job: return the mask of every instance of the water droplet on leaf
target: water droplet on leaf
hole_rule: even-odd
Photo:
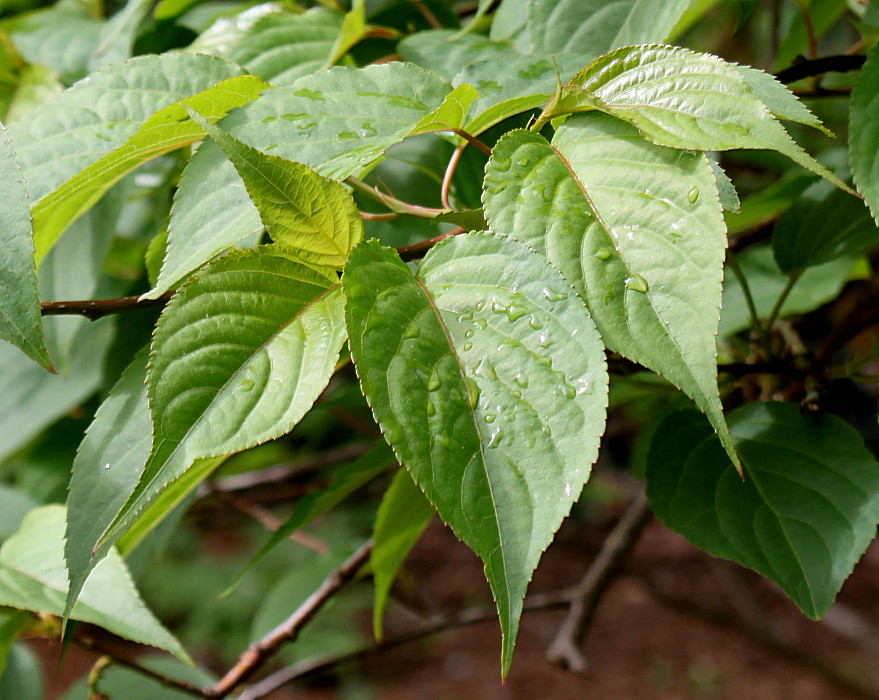
[[[637,274],[635,274],[625,279],[625,287],[627,290],[645,293],[648,291],[648,283],[643,277]]]
[[[604,248],[599,248],[593,255],[600,260],[607,260],[611,257],[612,253],[610,249]]]
[[[696,202],[700,194],[700,190],[695,186],[688,192],[688,200],[691,204]]]

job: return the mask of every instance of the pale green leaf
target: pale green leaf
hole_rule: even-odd
[[[15,91],[11,96],[6,118],[8,123],[12,123],[26,116],[42,105],[55,97],[62,92],[63,88],[56,75],[48,68],[38,65],[28,65],[21,71]]]
[[[352,0],[350,11],[345,14],[329,57],[328,65],[336,64],[350,49],[367,35],[368,29],[366,22],[366,7],[365,0]]]
[[[398,51],[403,59],[430,70],[450,81],[468,64],[489,59],[513,58],[519,55],[507,41],[494,41],[478,34],[461,34],[458,30],[444,29],[432,29],[413,34],[402,40],[398,45]]]
[[[716,161],[709,157],[709,163],[715,178],[719,201],[724,212],[735,214],[741,214],[741,203],[737,192],[732,182],[725,172]]]
[[[538,54],[563,53],[600,54],[619,47],[665,41],[689,4],[691,0],[559,0],[555,2],[531,0],[528,9],[528,32],[531,42],[531,53]]]
[[[717,333],[726,236],[712,171],[704,155],[665,148],[646,142],[632,126],[601,113],[573,117],[557,130],[552,144],[528,131],[513,131],[496,144],[486,172],[484,199],[486,217],[492,230],[518,238],[549,258],[585,300],[607,347],[658,373],[687,393],[710,418],[730,453],[734,455],[718,397],[715,337]]]
[[[557,112],[599,109],[629,122],[637,127],[643,136],[657,144],[674,148],[698,150],[763,149],[775,150],[848,192],[854,191],[796,144],[751,88],[742,71],[715,56],[697,53],[678,47],[659,45],[624,47],[597,59],[574,77],[574,87],[565,89]]]
[[[363,390],[390,445],[446,523],[484,560],[486,575],[495,596],[503,634],[502,669],[508,671],[527,584],[540,557],[587,480],[604,429],[607,377],[601,342],[584,304],[546,260],[512,239],[485,233],[448,238],[427,253],[415,279],[393,250],[368,241],[353,251],[344,275],[351,352]]]
[[[781,318],[814,310],[837,297],[848,279],[854,263],[851,257],[843,257],[806,269],[787,296],[778,314]],[[747,282],[759,318],[766,319],[790,279],[779,269],[769,246],[753,246],[736,255],[736,260]],[[728,274],[724,280],[723,299],[719,330],[721,336],[728,336],[751,327],[748,310],[739,280],[733,274]]]
[[[19,155],[31,198],[36,202],[96,161],[125,143],[156,112],[242,73],[240,68],[217,58],[179,53],[139,57],[98,71],[30,114],[29,118],[10,125],[9,131]]]
[[[350,251],[363,237],[363,224],[353,198],[339,183],[319,175],[305,165],[263,153],[239,141],[190,110],[191,117],[223,150],[235,167],[244,182],[251,199],[258,210],[267,231],[277,245],[298,258],[313,265],[340,268],[344,265]]]
[[[773,115],[780,119],[796,122],[810,126],[832,137],[833,133],[822,124],[821,120],[814,115],[787,87],[770,74],[752,67],[733,64],[740,73],[756,96],[760,99]]]
[[[13,645],[8,656],[8,663],[0,679],[0,700],[44,700],[45,692],[43,680],[45,673],[40,660],[30,646],[25,643],[19,643]]]
[[[775,259],[781,271],[789,274],[798,272],[808,267],[828,262],[836,258],[859,254],[879,244],[879,231],[864,202],[820,181],[802,196],[799,201],[780,217],[773,227],[772,244]]]
[[[852,93],[849,118],[850,150],[849,154],[852,173],[858,190],[864,197],[878,225],[879,223],[879,46],[871,52]]]
[[[409,132],[414,135],[439,131],[448,131],[454,129],[460,129],[464,126],[470,106],[478,96],[477,91],[471,86],[467,84],[459,84],[450,92],[446,96],[442,104],[435,110],[426,116]]]
[[[137,488],[101,540],[101,544],[112,543],[129,528],[143,510],[163,489],[190,469],[196,460],[229,455],[288,433],[312,405],[329,380],[345,338],[344,301],[335,275],[299,263],[271,246],[226,255],[203,270],[182,287],[163,312],[156,329],[150,363],[148,392],[154,431],[152,450]]]
[[[269,90],[261,98],[228,116],[220,126],[236,138],[257,149],[306,165],[326,177],[340,180],[368,169],[390,147],[407,137],[425,116],[442,106],[451,86],[434,74],[410,64],[393,63],[362,68],[338,67],[299,79],[294,84]],[[157,286],[146,296],[152,299],[171,289],[182,277],[260,228],[258,212],[251,202],[236,171],[218,148],[204,143],[185,170],[175,200],[169,232],[168,251]]]
[[[243,66],[251,73],[275,85],[285,85],[328,65],[335,41],[341,29],[343,13],[325,8],[314,8],[303,13],[282,12],[274,2],[247,9],[236,18],[223,18],[191,45],[190,50],[219,56]],[[247,21],[246,15],[255,19]]]
[[[647,490],[652,510],[671,528],[710,554],[735,561],[758,572],[777,583],[810,618],[818,619],[828,611],[847,576],[875,536],[879,517],[879,467],[855,430],[834,415],[803,416],[796,404],[753,403],[731,412],[729,421],[746,477],[741,480],[729,467],[729,462],[705,420],[696,412],[673,413],[656,432],[649,454]]]
[[[26,516],[19,531],[0,548],[0,604],[24,610],[61,615],[64,609],[68,586],[63,554],[63,544],[65,515],[63,506],[53,505],[35,509]],[[92,572],[72,613],[72,618],[98,625],[117,635],[136,642],[161,648],[188,662],[189,657],[179,643],[156,619],[143,603],[121,558],[114,551]]]
[[[220,119],[231,109],[247,103],[256,98],[268,85],[255,76],[238,76],[227,80],[157,111],[140,126],[135,133],[122,144],[85,168],[41,199],[32,208],[34,223],[34,240],[38,262],[71,221],[95,203],[110,187],[127,173],[148,160],[190,144],[202,138],[204,131],[187,117],[186,108],[194,109],[210,122]]]
[[[383,636],[383,616],[392,584],[403,561],[417,541],[436,512],[430,503],[405,469],[399,469],[395,475],[380,504],[373,533],[373,548],[370,559],[374,580],[373,630],[376,640],[380,641]]]
[[[90,72],[94,72],[105,66],[123,61],[131,57],[137,32],[152,7],[152,0],[128,0],[120,10],[101,26],[100,43],[90,57],[89,66]]]
[[[135,489],[150,451],[152,439],[152,428],[146,396],[146,385],[148,350],[144,348],[134,359],[99,408],[79,447],[73,465],[68,497],[65,539],[65,559],[69,573],[69,593],[64,615],[66,621],[93,566],[107,551],[95,556],[95,546],[104,530],[113,519]]]
[[[4,203],[0,215],[0,246],[4,252],[0,265],[0,339],[13,343],[29,357],[47,369],[53,369],[46,346],[41,319],[39,293],[34,264],[34,252],[28,194],[13,146],[4,127],[0,123],[0,199]]]
[[[527,23],[528,17],[528,0],[502,0],[494,14],[489,36],[492,40],[499,41],[505,40],[511,43],[515,49],[521,53],[526,54],[530,52],[530,40]]]

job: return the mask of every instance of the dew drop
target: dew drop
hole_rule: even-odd
[[[482,310],[485,306],[485,302],[483,301],[478,301],[475,305],[475,310],[478,311],[482,311]]]
[[[514,378],[514,381],[517,386],[524,389],[528,387],[529,381],[527,376],[521,373],[517,373]]]
[[[696,202],[700,194],[699,188],[694,186],[688,193],[688,200],[691,204]]]
[[[500,427],[491,434],[487,447],[492,448],[496,448],[500,444],[501,440],[501,432]]]
[[[250,379],[243,379],[239,384],[239,389],[244,392],[248,392],[252,390],[254,386],[254,381]]]
[[[542,322],[535,316],[531,316],[529,320],[529,326],[535,330],[539,330],[543,328]]]
[[[563,300],[568,296],[565,294],[549,288],[545,288],[542,290],[542,294],[545,299],[550,302],[558,302]]]
[[[463,345],[463,351],[466,352],[471,350],[473,346],[472,342],[468,342]]]
[[[567,384],[564,384],[559,387],[563,395],[567,399],[571,399],[575,397],[576,393],[575,389],[571,386]]]
[[[496,420],[496,416],[493,414],[488,414],[483,417],[483,418],[485,422],[490,424],[494,422]]]
[[[522,157],[517,160],[517,166],[521,168],[528,168],[531,164],[531,160],[526,157]]]
[[[428,402],[426,411],[429,418],[436,414],[436,407],[434,403],[432,402]]]
[[[110,469],[110,464],[108,463],[104,465],[104,469],[107,470],[105,469]]]
[[[599,248],[593,255],[600,260],[607,260],[611,257],[612,253],[610,249],[604,248]]]
[[[635,274],[625,279],[625,287],[627,290],[645,293],[648,291],[648,283],[643,277],[637,274]]]
[[[469,329],[464,332],[464,337],[468,339],[473,337],[474,333],[473,329]]]
[[[439,375],[436,373],[432,373],[428,385],[428,391],[437,391],[441,385],[441,381]]]

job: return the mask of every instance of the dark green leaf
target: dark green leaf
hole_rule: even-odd
[[[873,49],[861,72],[852,94],[849,119],[850,143],[850,162],[854,180],[860,193],[864,196],[875,220],[879,225],[879,157],[879,119],[876,114],[879,109],[879,47]]]
[[[706,421],[696,412],[673,413],[656,433],[649,453],[648,491],[651,507],[666,525],[712,555],[733,560],[756,571],[777,583],[811,619],[825,615],[850,571],[875,536],[879,512],[879,466],[863,444],[858,434],[846,423],[832,415],[803,416],[796,404],[754,403],[730,413],[729,422],[744,469],[744,481],[735,473]]]
[[[531,250],[507,237],[473,233],[444,240],[423,259],[416,279],[393,251],[370,241],[355,248],[344,275],[350,346],[363,390],[390,445],[447,524],[482,558],[497,603],[503,634],[502,667],[508,671],[526,587],[539,558],[586,482],[604,426],[607,380],[601,342],[584,305],[554,268]]]

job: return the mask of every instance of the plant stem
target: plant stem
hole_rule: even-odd
[[[419,259],[425,255],[431,248],[442,240],[448,237],[464,233],[465,229],[460,226],[447,232],[423,241],[396,249],[401,258],[405,261],[410,261]]]
[[[758,339],[761,345],[765,359],[769,360],[771,356],[770,349],[770,339],[768,334],[760,322],[759,316],[754,301],[749,285],[734,255],[731,252],[727,257],[727,265],[739,283],[742,290],[747,308],[752,330],[756,339]]]
[[[847,72],[861,69],[867,58],[863,55],[853,55],[841,54],[816,58],[795,63],[791,66],[780,71],[775,75],[776,79],[783,83],[788,84],[809,77],[820,75],[826,72]]]
[[[766,359],[771,361],[771,349],[769,345],[769,338],[775,322],[779,316],[783,305],[795,285],[800,278],[802,272],[797,272],[789,276],[785,286],[779,295],[766,320],[764,327],[764,348],[766,352]]]
[[[41,303],[41,312],[42,316],[53,315],[71,315],[82,316],[94,321],[109,315],[151,308],[162,307],[170,300],[175,292],[171,291],[158,298],[143,300],[138,296],[133,296],[101,300],[65,301],[45,302]]]

